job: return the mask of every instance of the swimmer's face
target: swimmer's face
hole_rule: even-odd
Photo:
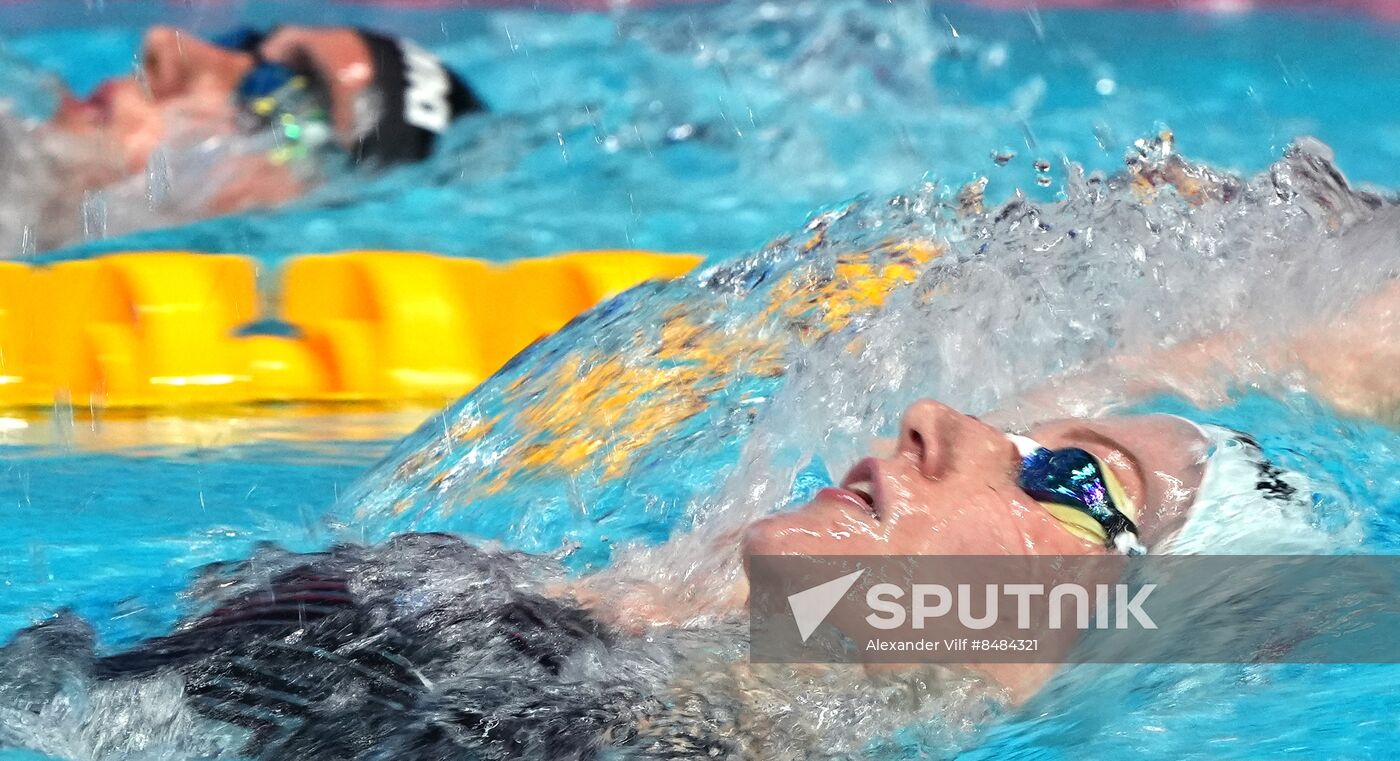
[[[837,488],[825,489],[801,509],[763,519],[752,526],[745,539],[745,554],[860,555],[987,555],[1092,554],[1106,552],[1102,545],[1072,535],[1016,483],[1022,458],[1004,432],[936,402],[925,400],[912,405],[904,414],[894,451],[883,457],[870,457],[855,465]],[[1140,506],[1142,539],[1149,544],[1172,529],[1185,516],[1200,480],[1204,443],[1195,426],[1169,416],[1143,416],[1102,420],[1057,422],[1032,429],[1030,436],[1051,449],[1078,447],[1091,453],[1112,470],[1135,505]]]
[[[153,27],[146,36],[141,56],[141,71],[136,75],[111,79],[98,86],[86,100],[66,97],[50,125],[57,131],[76,137],[100,141],[127,172],[140,171],[156,147],[176,129],[192,129],[209,135],[233,130],[236,111],[233,96],[240,81],[254,65],[250,54],[219,47],[185,32],[168,27]]]

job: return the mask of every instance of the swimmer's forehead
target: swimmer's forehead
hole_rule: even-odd
[[[1044,421],[1031,426],[1028,431],[1020,432],[1008,431],[1008,435],[1018,435],[1045,443],[1049,440],[1070,441],[1078,440],[1116,447],[1121,445],[1124,438],[1137,438],[1143,435],[1152,435],[1170,428],[1188,426],[1193,430],[1198,428],[1195,424],[1172,415],[1151,414],[1097,417],[1093,418],[1063,418]]]
[[[1152,414],[1110,416],[1095,418],[1066,417],[1039,422],[1022,431],[1007,430],[1006,434],[1016,445],[1023,457],[1040,447],[1091,445],[1121,450],[1125,448],[1125,434],[1141,431],[1149,434],[1163,425],[1176,427],[1187,426],[1197,432],[1200,427],[1188,420],[1172,415],[1150,413]],[[872,439],[869,452],[876,457],[892,456],[897,450],[897,437],[882,436]]]

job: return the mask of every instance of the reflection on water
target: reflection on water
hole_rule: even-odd
[[[420,425],[435,409],[409,404],[388,406],[369,404],[289,404],[203,408],[187,410],[77,410],[62,407],[49,412],[12,413],[0,417],[0,453],[7,447],[22,448],[26,455],[101,451],[133,456],[160,455],[164,452],[248,445],[287,445],[290,451],[313,454],[321,447],[334,452],[342,451],[350,441],[383,448]]]

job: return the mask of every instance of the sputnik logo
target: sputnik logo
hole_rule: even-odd
[[[864,574],[866,569],[862,569],[788,596],[789,605],[797,625],[803,644],[822,623],[858,579]]]

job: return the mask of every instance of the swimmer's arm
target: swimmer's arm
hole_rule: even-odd
[[[987,422],[1012,429],[1038,419],[1069,416],[1091,417],[1151,394],[1176,393],[1203,407],[1227,402],[1231,385],[1281,377],[1294,377],[1312,394],[1326,400],[1346,413],[1377,418],[1400,417],[1400,282],[1393,282],[1364,300],[1349,315],[1301,330],[1286,338],[1263,344],[1237,331],[1227,331],[1146,354],[1121,355],[1029,391],[1006,408],[990,414]]]
[[[1227,391],[1219,382],[1249,381],[1262,377],[1294,376],[1310,393],[1326,400],[1345,413],[1374,417],[1392,416],[1400,412],[1400,280],[1367,297],[1350,314],[1311,326],[1270,344],[1259,345],[1234,332],[1226,332],[1172,348],[1146,358],[1124,358],[1115,364],[1128,371],[1129,391],[1167,391],[1185,394],[1199,402],[1219,401]]]
[[[1344,411],[1376,417],[1400,416],[1400,281],[1396,281],[1362,302],[1354,312],[1324,325],[1302,331],[1284,350],[1295,357],[1314,382],[1315,390]]]

